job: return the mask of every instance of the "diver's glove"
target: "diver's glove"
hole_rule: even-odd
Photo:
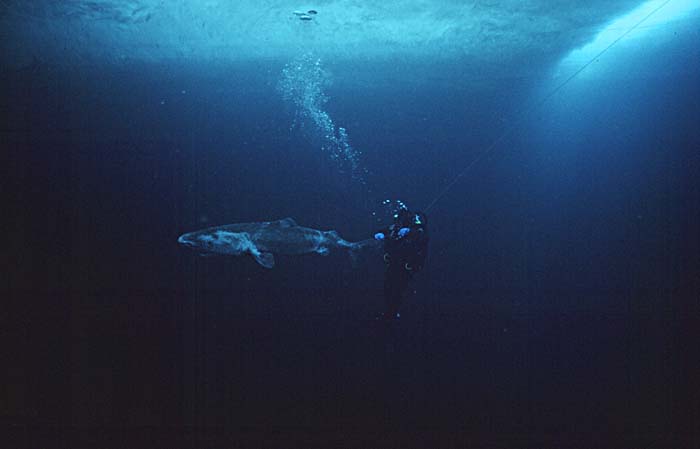
[[[411,228],[404,227],[399,230],[398,233],[399,238],[401,238],[405,236],[405,235],[409,233],[410,229]]]
[[[385,237],[385,235],[383,233],[379,232],[374,235],[374,238],[379,241],[384,239]]]

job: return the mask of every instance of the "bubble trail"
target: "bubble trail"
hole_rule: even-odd
[[[320,150],[328,153],[330,158],[338,164],[340,170],[349,172],[354,180],[364,183],[364,176],[367,171],[360,166],[360,152],[351,146],[347,131],[344,127],[336,125],[324,107],[330,98],[324,93],[331,83],[330,75],[323,67],[320,59],[308,52],[296,58],[284,67],[278,89],[284,100],[293,106],[295,118],[292,127],[299,125],[310,129],[314,137],[321,139]]]

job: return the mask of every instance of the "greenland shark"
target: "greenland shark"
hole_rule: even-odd
[[[271,268],[275,265],[274,254],[295,255],[314,253],[325,255],[332,249],[347,249],[354,258],[356,251],[375,244],[374,238],[356,242],[345,241],[335,230],[323,231],[300,226],[291,218],[286,218],[278,221],[244,223],[232,224],[209,228],[184,234],[177,239],[179,243],[194,249],[204,255],[217,254],[238,256],[244,254],[249,254],[261,265],[267,268]]]

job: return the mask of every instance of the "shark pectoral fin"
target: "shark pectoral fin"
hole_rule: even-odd
[[[320,247],[317,251],[317,253],[323,256],[327,256],[329,253],[329,249],[325,247]]]
[[[264,252],[254,252],[256,253],[251,252],[252,256],[255,258],[256,262],[266,268],[270,269],[274,267],[275,263],[274,257],[272,253]]]

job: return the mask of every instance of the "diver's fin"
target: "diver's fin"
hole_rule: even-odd
[[[287,218],[279,220],[276,222],[282,227],[291,227],[298,226],[294,219],[290,217],[287,217]]]
[[[254,258],[255,258],[256,262],[266,268],[270,269],[274,267],[275,263],[274,257],[272,253],[266,252],[260,252],[256,253],[251,253]]]

